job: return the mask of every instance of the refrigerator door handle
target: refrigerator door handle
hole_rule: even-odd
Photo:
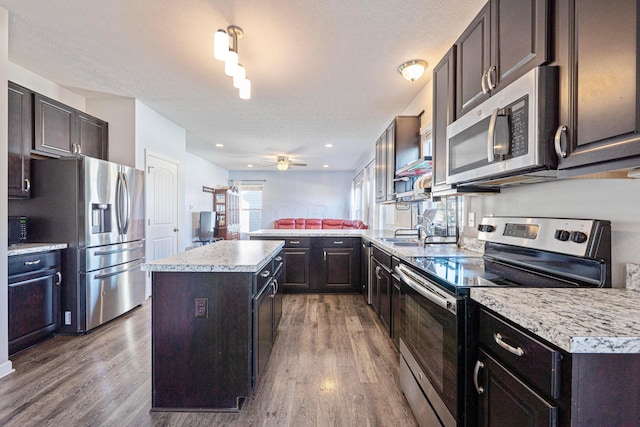
[[[123,214],[124,224],[122,230],[122,234],[125,235],[128,233],[128,228],[130,221],[130,196],[127,178],[126,174],[122,173],[122,179],[124,192],[124,196],[122,200],[124,203],[123,210]]]
[[[135,264],[127,268],[119,270],[115,272],[103,274],[96,275],[92,278],[95,280],[102,280],[115,276],[122,274],[135,269],[139,267],[139,266],[143,264],[143,259]]]
[[[116,207],[115,211],[118,230],[118,234],[123,234],[123,229],[122,206],[122,173],[118,171],[116,186]]]

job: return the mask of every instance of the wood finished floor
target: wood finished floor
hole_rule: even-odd
[[[359,295],[285,295],[283,315],[277,339],[264,375],[254,395],[238,414],[175,412],[151,412],[151,302],[85,336],[75,337],[55,337],[11,358],[16,372],[0,380],[0,426],[331,426],[415,426],[416,422],[398,384],[398,354],[374,313]]]

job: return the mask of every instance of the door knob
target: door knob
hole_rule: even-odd
[[[178,229],[177,227],[173,229],[174,232],[178,232],[179,231],[179,227]]]

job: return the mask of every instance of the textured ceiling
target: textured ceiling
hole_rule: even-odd
[[[279,154],[290,155],[293,161],[309,164],[305,170],[320,170],[325,163],[333,170],[352,170],[370,153],[376,139],[396,114],[401,114],[430,79],[433,67],[480,9],[486,0],[154,0],[0,0],[0,6],[9,11],[9,60],[86,97],[122,96],[135,98],[187,130],[187,150],[229,170],[244,170],[249,162],[262,168]],[[239,41],[239,58],[252,82],[252,99],[241,100],[219,61],[212,56],[213,33],[232,24],[242,27],[245,34]],[[424,77],[414,83],[406,82],[397,71],[398,64],[411,59],[424,59],[430,64]]]

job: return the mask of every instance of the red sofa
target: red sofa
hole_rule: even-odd
[[[307,218],[282,218],[274,221],[274,228],[277,229],[367,229],[368,227],[360,220],[325,219]]]

